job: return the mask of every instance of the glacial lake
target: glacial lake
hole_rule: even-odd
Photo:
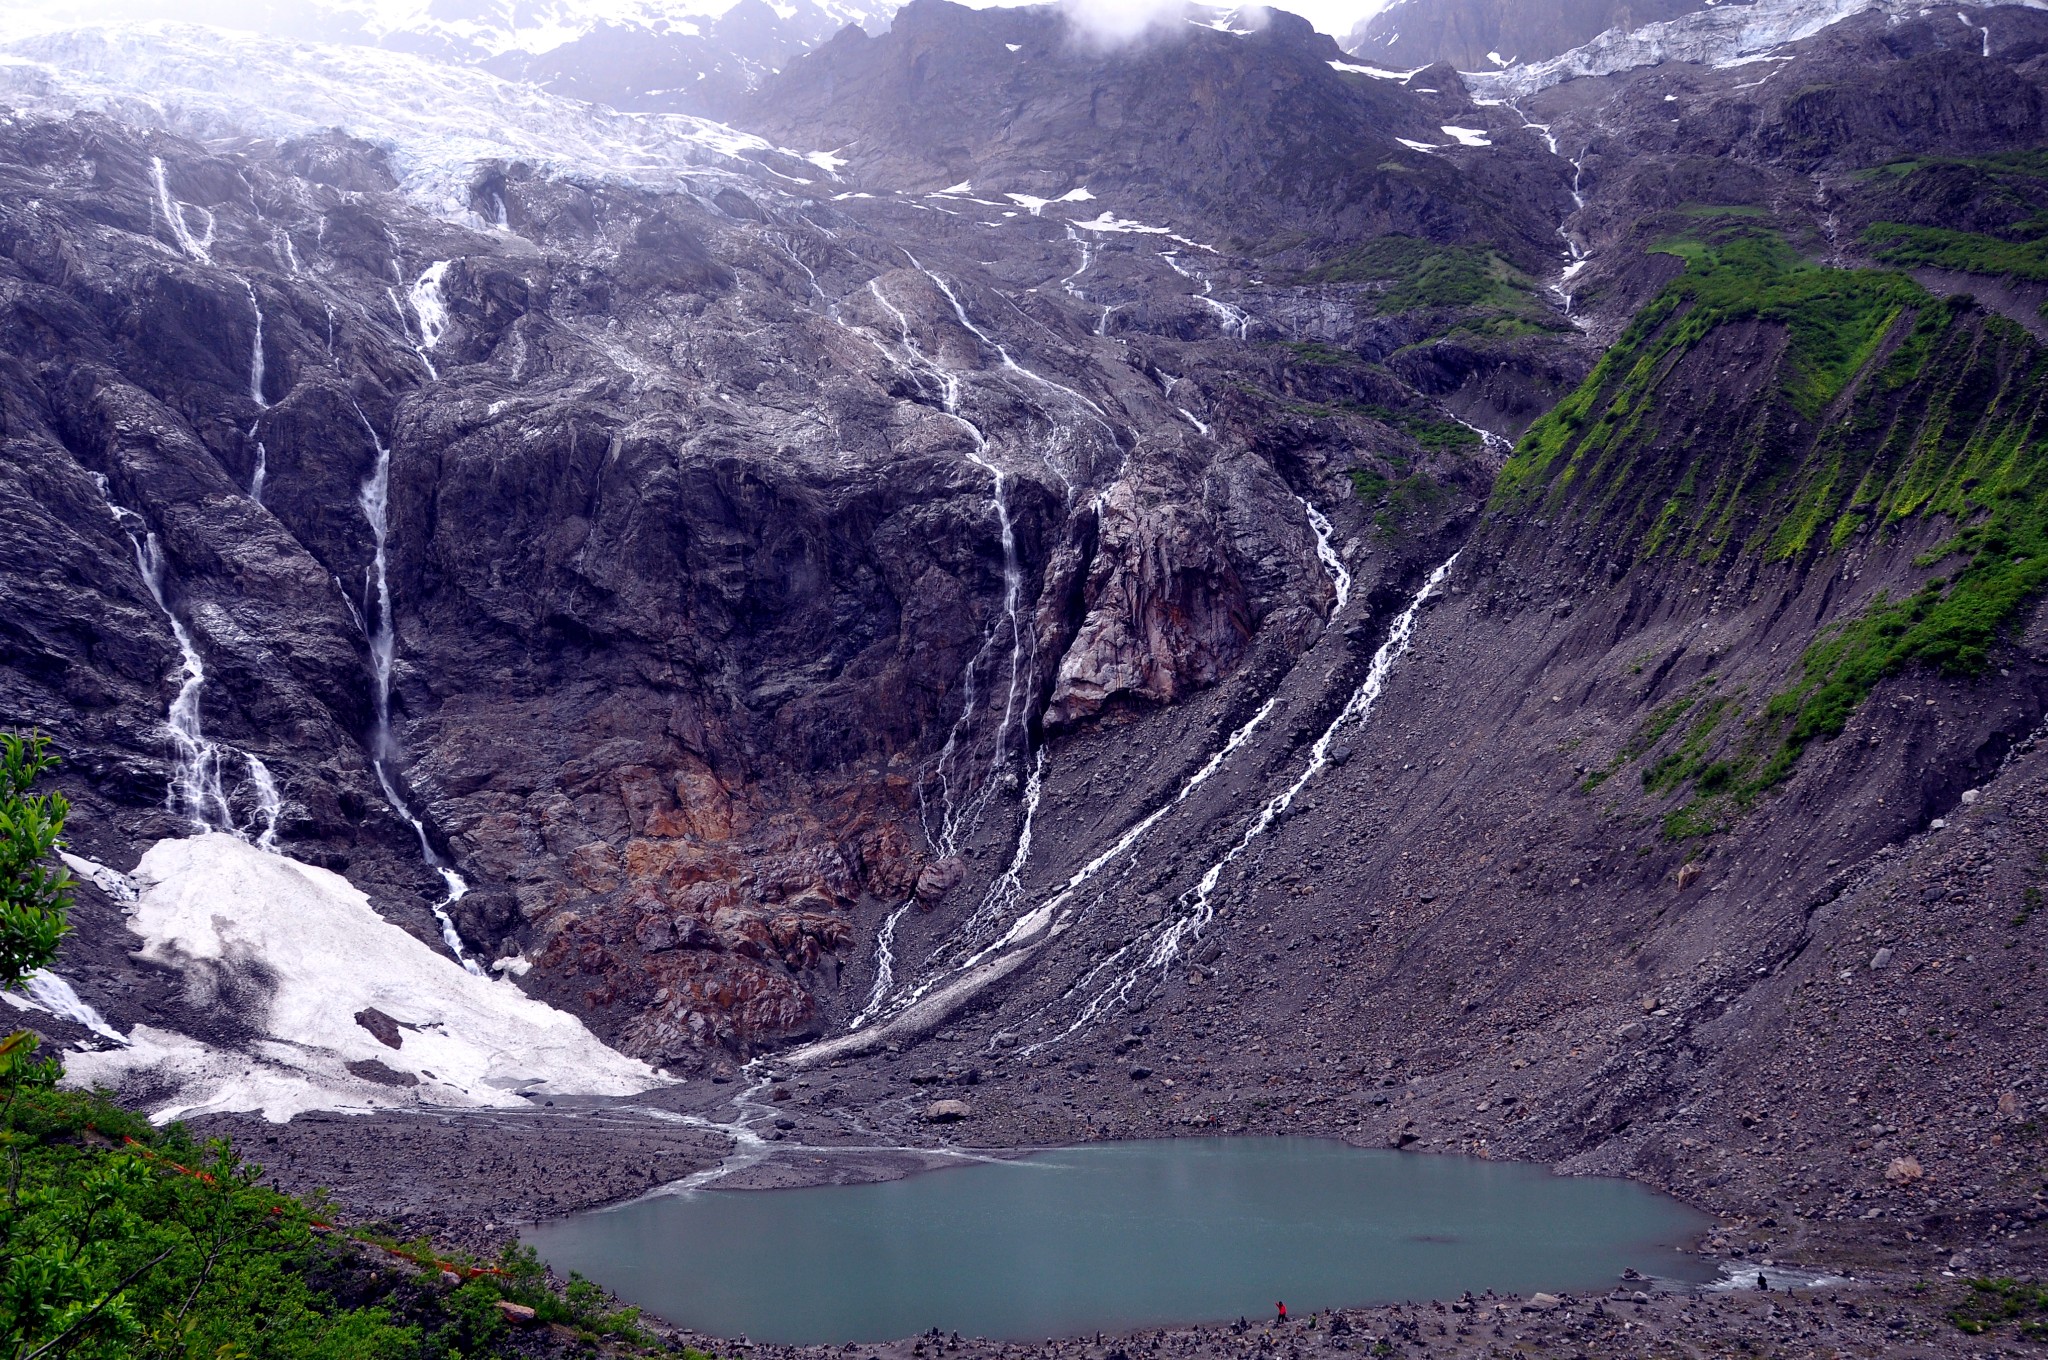
[[[1035,1153],[1013,1161],[979,1162],[885,1183],[778,1190],[701,1190],[578,1215],[531,1228],[525,1238],[562,1274],[574,1269],[666,1319],[718,1335],[775,1343],[880,1342],[936,1328],[969,1336],[1030,1340],[1199,1322],[1270,1318],[1279,1299],[1298,1317],[1323,1308],[1456,1296],[1465,1291],[1605,1290],[1625,1270],[1704,1283],[1715,1272],[1677,1249],[1708,1222],[1683,1204],[1629,1181],[1555,1176],[1537,1165],[1359,1149],[1326,1140],[1237,1137],[1110,1143]]]

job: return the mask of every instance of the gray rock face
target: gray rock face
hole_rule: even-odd
[[[65,751],[78,840],[111,864],[204,822],[345,872],[396,918],[438,947],[441,879],[420,850],[457,867],[472,887],[449,911],[471,952],[532,961],[520,982],[637,1054],[684,1067],[804,1036],[851,1014],[872,924],[926,881],[919,900],[977,900],[993,870],[964,852],[1015,836],[1028,750],[1051,734],[1142,715],[1214,687],[1258,654],[1279,663],[1312,635],[1331,589],[1299,497],[1330,505],[1349,536],[1348,472],[1380,465],[1466,489],[1484,477],[1473,450],[1416,443],[1430,398],[1362,361],[1296,363],[1217,289],[1251,300],[1255,262],[1134,232],[1081,232],[1112,191],[1061,215],[965,203],[987,235],[962,239],[950,216],[740,166],[662,194],[486,162],[468,188],[488,232],[421,215],[373,147],[336,136],[218,153],[86,115],[0,129],[7,330],[0,379],[13,550],[0,567],[7,631],[0,689],[10,719],[54,732]],[[194,798],[165,715],[190,662],[202,662],[203,786]],[[1230,58],[1337,77],[1298,37]],[[1176,222],[1222,220],[1188,183],[1144,201]],[[1395,120],[1425,117],[1413,94],[1373,91]],[[1095,64],[1135,89],[1137,56]],[[1445,200],[1495,214],[1484,193]]]

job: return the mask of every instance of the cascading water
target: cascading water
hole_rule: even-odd
[[[420,339],[414,348],[432,379],[438,379],[438,371],[429,353],[444,337],[450,323],[444,288],[445,277],[451,261],[442,260],[431,264],[410,287],[408,297],[418,327]]]
[[[244,280],[244,285],[254,314],[254,338],[252,346],[249,384],[251,397],[260,412],[268,409],[270,405],[265,396],[264,317],[253,285]],[[249,437],[254,443],[254,462],[249,495],[260,505],[267,476],[267,450],[259,435],[260,419],[250,426]]]
[[[1559,225],[1557,233],[1566,247],[1567,265],[1549,290],[1558,298],[1566,316],[1571,316],[1574,299],[1568,285],[1590,264],[1590,253],[1570,228],[1568,222]],[[1550,125],[1536,123],[1512,100],[1506,106],[1523,121],[1523,127],[1536,133],[1544,142],[1549,154],[1560,159],[1567,159],[1573,170],[1571,190],[1575,213],[1584,209],[1587,204],[1582,189],[1583,157],[1564,158]]]
[[[877,281],[870,281],[870,292],[898,324],[900,345],[914,371],[938,384],[943,410],[970,435],[969,460],[991,476],[991,508],[997,522],[1003,557],[1004,599],[1002,616],[990,624],[981,646],[963,670],[963,705],[935,762],[932,777],[940,803],[936,822],[926,816],[926,838],[941,859],[957,854],[963,839],[978,827],[1015,740],[1022,740],[1026,701],[1035,686],[1035,638],[1022,619],[1023,574],[1008,497],[1009,478],[988,456],[987,442],[980,428],[961,413],[961,383],[957,375],[942,370],[917,344],[906,315],[889,300]],[[980,675],[1006,634],[1009,641],[1004,707],[985,762],[972,755],[976,717],[981,702]],[[956,800],[956,781],[963,792]]]
[[[390,450],[358,407],[355,412],[374,445],[376,460],[371,475],[359,491],[358,500],[372,530],[374,549],[372,573],[363,614],[372,666],[374,723],[371,739],[371,765],[389,805],[416,833],[424,861],[442,878],[448,895],[431,906],[445,945],[466,970],[481,977],[485,971],[468,953],[448,909],[469,891],[465,878],[435,850],[423,821],[415,815],[397,789],[389,767],[397,748],[390,721],[390,696],[396,644],[388,576],[388,530]]]
[[[1256,321],[1251,314],[1236,306],[1213,296],[1213,281],[1205,274],[1183,265],[1178,258],[1179,251],[1165,251],[1158,254],[1178,276],[1201,285],[1201,293],[1193,295],[1195,301],[1203,305],[1217,316],[1220,327],[1224,334],[1239,340],[1247,340],[1250,326]]]
[[[158,538],[138,513],[114,503],[108,481],[96,473],[95,480],[112,517],[131,543],[137,566],[152,601],[167,620],[182,658],[182,683],[168,710],[167,720],[175,755],[174,771],[166,797],[166,806],[188,818],[199,832],[235,829],[232,811],[221,783],[221,752],[203,733],[200,702],[205,680],[204,662],[188,629],[169,606],[165,590],[164,560]]]
[[[1032,854],[1036,813],[1041,802],[1046,764],[1046,750],[1039,748],[1023,792],[1021,825],[1010,861],[986,891],[969,918],[931,949],[923,965],[923,979],[896,1002],[897,1010],[917,1002],[948,976],[948,967],[963,954],[982,949],[1023,899],[1022,877]],[[848,1028],[856,1028],[879,1012],[888,995],[879,987],[870,998],[869,1007]],[[883,929],[893,943],[893,917]]]
[[[1087,991],[1095,979],[1108,972],[1109,981],[1093,992],[1066,1030],[1023,1051],[1033,1053],[1079,1031],[1118,1005],[1127,1003],[1140,982],[1165,975],[1216,917],[1215,895],[1223,873],[1285,816],[1307,785],[1330,765],[1330,751],[1340,730],[1367,725],[1394,667],[1409,648],[1419,611],[1440,589],[1457,562],[1456,553],[1432,572],[1395,622],[1368,667],[1368,673],[1344,707],[1313,744],[1305,769],[1285,790],[1268,801],[1228,851],[1205,871],[1200,880],[1177,900],[1172,917],[1156,931],[1125,944],[1100,963],[1069,992],[1070,996]],[[1142,949],[1143,959],[1125,969],[1119,965]]]
[[[203,208],[198,210],[204,217],[206,225],[203,237],[195,237],[190,230],[185,217],[185,206],[174,198],[168,185],[166,166],[161,157],[152,157],[152,167],[158,205],[181,251],[189,257],[208,264],[212,264],[210,252],[213,241],[215,225],[213,215]]]
[[[282,812],[282,801],[280,791],[267,765],[254,754],[244,753],[250,779],[256,799],[257,815],[261,820],[264,828],[255,841],[258,848],[270,852],[277,850],[278,822]]]
[[[264,333],[264,319],[259,300],[252,284],[244,280],[244,286],[251,305],[254,318],[254,328],[250,367],[250,396],[259,409],[267,409],[269,405],[264,392],[265,370]]]
[[[200,705],[206,680],[203,660],[191,632],[168,604],[164,555],[157,537],[140,514],[116,503],[107,477],[94,473],[94,480],[110,516],[131,544],[135,561],[149,596],[167,622],[182,659],[182,681],[166,715],[174,753],[173,773],[166,794],[166,807],[188,818],[197,832],[223,831],[248,838],[238,825],[221,777],[225,752],[233,751],[205,737]],[[282,809],[278,788],[267,767],[256,756],[239,751],[248,769],[258,818],[265,825],[256,842],[264,850],[276,850],[276,825]]]
[[[1315,538],[1316,552],[1332,584],[1335,602],[1329,616],[1332,621],[1344,609],[1349,600],[1352,583],[1351,573],[1333,544],[1333,525],[1326,515],[1304,497],[1297,497],[1305,512]]]
[[[1026,703],[1035,686],[1035,637],[1022,621],[1023,574],[1008,497],[1008,476],[989,458],[986,438],[978,425],[961,413],[961,379],[938,366],[917,343],[905,313],[891,302],[876,279],[869,282],[869,292],[897,324],[900,348],[911,371],[937,385],[943,411],[966,431],[971,441],[967,458],[991,477],[991,507],[997,523],[1003,559],[1003,612],[985,631],[982,644],[967,663],[962,676],[962,707],[925,783],[936,790],[939,806],[934,820],[924,786],[919,790],[926,840],[941,861],[957,855],[964,839],[978,828],[1009,758],[1012,743],[1023,740]],[[981,674],[1007,634],[1009,642],[1004,707],[990,740],[986,762],[975,753],[977,715],[981,705]],[[849,1028],[857,1028],[882,1011],[894,985],[894,937],[896,925],[910,904],[906,903],[886,918],[876,937],[876,973],[870,997]]]
[[[1066,237],[1078,247],[1081,262],[1074,271],[1060,280],[1062,288],[1068,295],[1079,301],[1087,300],[1077,282],[1090,268],[1093,262],[1094,245],[1070,224],[1065,227]]]
[[[889,996],[894,984],[894,938],[898,923],[904,914],[910,910],[911,904],[906,902],[886,917],[876,936],[876,952],[875,975],[865,1007],[849,1022],[848,1029],[858,1029],[881,1011]]]
[[[1157,824],[1190,799],[1253,735],[1277,707],[1278,699],[1273,697],[1235,731],[1198,771],[1189,777],[1172,798],[1123,832],[1109,847],[1074,873],[1046,903],[1018,916],[1001,936],[948,970],[925,981],[915,993],[916,1001],[902,1003],[889,1015],[892,1021],[910,1016],[923,1007],[947,1013],[1027,961],[1040,943],[1069,929],[1090,904],[1075,903],[1077,894],[1105,871],[1131,854]],[[880,1040],[871,1036],[847,1034],[786,1053],[783,1060],[800,1066],[833,1061]],[[1022,872],[1022,861],[1014,861],[1017,874]]]
[[[1098,421],[1114,441],[1114,429],[1109,425],[1107,412],[1097,403],[1076,390],[1019,363],[1007,348],[971,319],[963,303],[949,283],[939,275],[926,268],[913,257],[909,257],[914,265],[928,278],[949,303],[960,325],[996,354],[1004,369],[1056,392],[1083,407]]]

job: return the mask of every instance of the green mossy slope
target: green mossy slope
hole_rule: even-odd
[[[1804,565],[1874,534],[1879,545],[1919,520],[1944,526],[1950,536],[1917,564],[1936,575],[1903,600],[1880,595],[1861,613],[1826,628],[1758,705],[1703,704],[1644,773],[1646,789],[1675,798],[1665,829],[1679,838],[1720,830],[1788,775],[1809,743],[1837,735],[1880,679],[1916,665],[1967,675],[1988,666],[2000,634],[2048,585],[2048,354],[2016,325],[1980,311],[1966,298],[1937,299],[1895,272],[1818,268],[1752,220],[1683,214],[1654,248],[1683,258],[1687,269],[1646,308],[1578,390],[1531,428],[1498,479],[1489,512],[1590,522],[1608,552],[1623,560],[1727,566],[1738,557]],[[1652,755],[1667,739],[1662,729],[1626,753],[1626,760]]]

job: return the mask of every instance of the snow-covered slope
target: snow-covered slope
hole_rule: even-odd
[[[888,0],[852,4],[845,0],[550,0],[298,0],[282,5],[259,0],[194,0],[174,10],[178,22],[282,41],[401,53],[530,83],[554,93],[636,111],[721,116],[791,58],[851,25],[885,27],[895,8]],[[0,9],[0,43],[98,26],[131,26],[159,21],[173,12],[156,0],[16,0]]]
[[[183,20],[281,37],[322,42],[362,43],[471,59],[550,51],[607,27],[636,29],[652,36],[701,36],[735,8],[735,0],[295,0],[283,5],[251,0],[193,0],[177,10]],[[163,0],[11,0],[0,17],[0,37],[64,30],[96,22],[136,23],[163,17]],[[829,33],[849,23],[865,26],[883,24],[896,7],[887,0],[854,4],[843,0],[783,0],[771,8],[778,19],[794,27]]]
[[[51,113],[85,109],[200,139],[240,136],[293,138],[337,127],[387,150],[407,192],[451,218],[468,217],[467,183],[479,159],[520,159],[550,172],[670,186],[684,173],[721,169],[760,178],[772,175],[762,161],[776,161],[788,174],[817,177],[826,173],[778,154],[770,143],[717,122],[685,115],[631,113],[559,97],[470,68],[375,48],[301,44],[193,25],[147,24],[46,33],[0,45],[0,102]]]
[[[1600,75],[1668,62],[1728,65],[1756,58],[1855,16],[1874,11],[1902,20],[1928,12],[1931,7],[1919,0],[1759,0],[1749,5],[1722,5],[1662,23],[1644,25],[1633,30],[1611,29],[1589,42],[1547,61],[1515,65],[1497,72],[1474,73],[1469,80],[1476,92],[1489,95],[1523,96],[1576,77]],[[1961,12],[2011,5],[2048,9],[2048,0],[1970,0],[1953,8]]]
[[[603,1045],[575,1018],[527,996],[510,982],[471,975],[445,955],[377,915],[363,893],[337,874],[264,851],[226,833],[160,841],[145,854],[132,877],[138,896],[129,908],[131,929],[144,941],[139,957],[179,972],[188,994],[237,1017],[249,1033],[210,1041],[138,1024],[127,1047],[65,1055],[69,1081],[117,1087],[138,1077],[152,1093],[152,1116],[160,1120],[208,1111],[257,1111],[276,1121],[309,1109],[361,1109],[422,1104],[507,1107],[524,1105],[524,1093],[626,1096],[660,1084],[654,1070]]]

